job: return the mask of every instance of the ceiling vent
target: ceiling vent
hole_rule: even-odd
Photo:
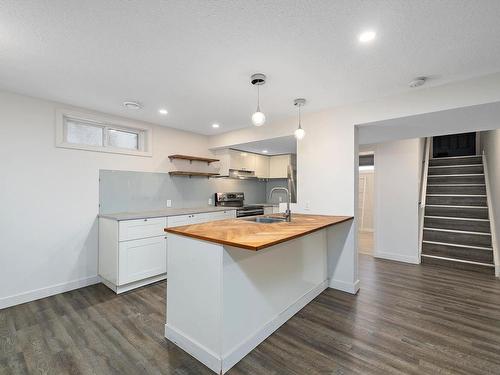
[[[424,85],[427,80],[427,78],[425,77],[418,77],[413,80],[409,82],[409,87],[414,88],[419,87],[423,85]]]

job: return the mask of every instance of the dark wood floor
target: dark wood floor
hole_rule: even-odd
[[[325,291],[227,373],[233,375],[252,374],[500,374],[500,282],[489,275],[443,268],[431,265],[421,266],[408,265],[360,256],[361,291],[355,296],[332,290]],[[207,368],[164,339],[165,282],[117,296],[100,284],[0,311],[0,374],[213,374]]]

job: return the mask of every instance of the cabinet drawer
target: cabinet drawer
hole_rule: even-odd
[[[160,218],[152,218],[132,220],[120,221],[119,226],[119,241],[126,241],[136,239],[158,236],[165,235],[164,229],[166,226],[166,217]]]
[[[191,224],[193,215],[179,215],[177,216],[172,216],[167,218],[167,226],[169,227],[173,227],[186,225]]]
[[[122,285],[166,273],[167,267],[167,243],[166,236],[155,237],[124,242],[119,244],[119,264],[118,275],[119,285]]]

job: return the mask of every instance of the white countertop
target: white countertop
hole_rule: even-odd
[[[140,211],[132,212],[123,212],[103,214],[98,215],[100,218],[104,218],[121,221],[124,220],[129,220],[149,218],[162,217],[185,215],[200,213],[205,213],[212,212],[234,210],[238,208],[234,207],[225,207],[205,206],[207,207],[187,208],[167,208],[159,210]]]

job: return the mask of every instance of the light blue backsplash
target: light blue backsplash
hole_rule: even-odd
[[[262,203],[267,202],[266,187],[267,183],[263,181],[250,181],[219,178],[215,179],[178,177],[173,177],[166,173],[157,173],[107,170],[100,170],[99,182],[100,213],[125,212],[160,209],[165,208],[168,199],[172,200],[172,207],[183,208],[206,206],[210,197],[213,203],[214,192],[221,192],[240,191],[245,193],[245,204]],[[275,180],[274,184],[286,186],[286,180]]]

